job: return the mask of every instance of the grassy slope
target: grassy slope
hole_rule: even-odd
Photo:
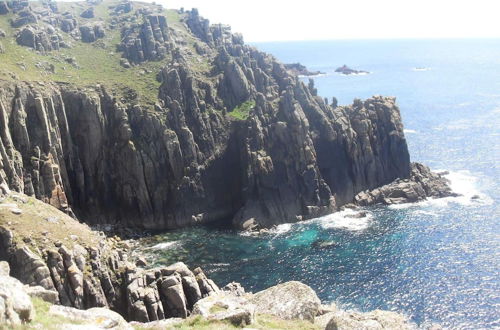
[[[283,320],[273,316],[260,314],[261,315],[256,315],[255,323],[251,324],[246,328],[255,329],[276,329],[299,330],[319,330],[319,327],[307,321],[299,320]],[[230,323],[219,321],[210,321],[198,316],[196,317],[192,317],[187,319],[181,323],[174,326],[170,329],[190,330],[195,329],[209,330],[230,329],[241,329],[230,324]],[[140,328],[136,328],[137,330],[141,330]]]
[[[76,41],[64,32],[60,32],[67,43],[72,44],[72,48],[53,51],[46,55],[38,54],[32,49],[18,45],[15,41],[15,36],[17,29],[12,28],[9,21],[14,15],[0,15],[0,28],[7,32],[7,37],[0,40],[4,46],[6,52],[0,55],[0,79],[16,79],[26,81],[45,81],[66,82],[78,86],[94,86],[100,83],[119,94],[131,89],[137,92],[140,104],[154,104],[157,98],[158,88],[160,84],[156,79],[156,75],[169,60],[168,58],[161,61],[147,62],[126,70],[120,65],[121,53],[116,50],[120,42],[120,28],[112,29],[106,28],[106,37],[90,44]],[[91,20],[80,18],[79,14],[88,6],[82,3],[58,3],[60,12],[69,11],[75,14],[81,25],[91,21],[102,21],[109,23],[111,19],[109,7],[119,3],[115,0],[109,0],[101,3],[95,7],[95,18]],[[165,10],[169,25],[181,31],[188,35],[178,13],[173,10]],[[39,62],[55,65],[55,71],[54,75],[34,65]],[[65,57],[74,57],[79,67],[78,68],[64,61]],[[121,16],[133,16],[133,12]],[[35,7],[40,4],[35,2],[31,6]],[[20,64],[23,64],[26,69],[22,69]]]
[[[86,246],[98,246],[101,238],[93,232],[87,225],[80,223],[57,209],[34,198],[19,194],[13,194],[0,203],[0,226],[11,230],[14,234],[14,241],[22,245],[24,244],[31,247],[32,251],[36,251],[41,247],[49,247],[53,248],[55,242],[61,242],[66,246],[71,248],[76,243]],[[14,204],[23,212],[20,214],[14,214],[11,210]],[[72,239],[71,235],[77,235],[76,240]]]

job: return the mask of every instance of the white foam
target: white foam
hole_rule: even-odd
[[[342,211],[318,218],[317,221],[319,221],[321,225],[324,229],[332,228],[349,230],[350,231],[361,231],[367,229],[370,225],[373,219],[373,215],[366,211],[347,209]]]
[[[388,207],[392,209],[405,209],[420,206],[429,206],[441,208],[446,207],[453,203],[454,203],[466,206],[483,205],[490,205],[494,202],[489,196],[481,192],[477,187],[478,178],[474,176],[467,170],[460,171],[451,171],[447,174],[443,176],[449,180],[450,180],[450,187],[453,192],[461,195],[456,197],[434,198],[430,198],[424,201],[416,203],[395,204]]]
[[[410,129],[404,129],[404,133],[407,134],[417,134],[418,132],[418,131]]]
[[[326,73],[319,73],[321,74],[311,75],[298,75],[299,78],[312,78],[321,77],[328,76],[328,74]]]
[[[211,266],[218,267],[227,267],[231,265],[228,263],[212,263]]]
[[[422,210],[417,210],[413,213],[420,215],[426,215],[435,217],[439,215],[438,214],[434,212]]]
[[[283,234],[289,232],[292,228],[292,224],[288,223],[284,223],[286,224],[281,224],[277,226],[276,226],[269,230],[269,233],[278,235]]]
[[[157,244],[151,247],[150,249],[157,250],[165,250],[170,248],[175,247],[181,244],[181,242],[179,241],[173,241],[169,242],[166,242]]]
[[[362,76],[371,74],[373,72],[361,72],[357,73],[351,73],[347,74],[343,73],[339,73],[340,75],[345,76]]]

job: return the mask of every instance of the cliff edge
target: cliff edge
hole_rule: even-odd
[[[25,1],[1,1],[0,26],[4,48],[0,58],[0,155],[1,159],[0,180],[13,190],[33,196],[89,223],[118,223],[129,227],[162,230],[215,221],[224,221],[242,229],[252,229],[317,217],[334,211],[343,205],[354,202],[357,194],[400,180],[411,179],[411,165],[399,111],[394,98],[378,96],[341,107],[318,96],[313,81],[307,86],[273,57],[245,44],[241,35],[232,34],[229,27],[221,24],[212,25],[196,11],[172,11],[153,4],[120,1],[64,3]],[[421,198],[433,195],[425,190]]]

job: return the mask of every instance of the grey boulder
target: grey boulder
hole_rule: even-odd
[[[291,281],[266,289],[255,294],[250,298],[250,302],[256,306],[256,312],[260,314],[271,314],[283,319],[297,319],[313,321],[320,310],[321,304],[320,300],[312,288],[302,283],[295,281]]]

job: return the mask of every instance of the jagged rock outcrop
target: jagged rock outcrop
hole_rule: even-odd
[[[37,23],[37,19],[35,15],[29,10],[24,10],[18,13],[18,17],[11,22],[11,24],[14,28],[18,28],[24,25],[29,24],[35,24]]]
[[[9,13],[10,11],[9,7],[6,1],[0,1],[0,15],[4,15]]]
[[[62,38],[54,29],[49,27],[45,28],[41,27],[37,25],[30,25],[25,27],[18,33],[16,38],[16,42],[20,45],[32,48],[43,53],[54,50],[58,50],[63,47],[66,47],[66,45]]]
[[[145,15],[143,18],[143,23],[140,25],[134,25],[129,28],[124,28],[121,33],[122,35],[122,39],[121,48],[123,49],[124,55],[131,63],[138,63],[150,60],[159,60],[164,58],[173,48],[168,28],[166,17],[162,15]]]
[[[89,18],[94,18],[94,7],[89,7],[80,14],[81,17],[84,18],[91,19]]]
[[[398,179],[389,184],[373,190],[359,193],[355,198],[355,203],[362,206],[377,204],[386,204],[384,205],[407,203],[412,203],[424,200],[429,197],[438,198],[453,196],[458,196],[452,192],[449,186],[449,181],[440,174],[432,172],[427,166],[417,163],[412,163],[410,178],[406,179]]]
[[[115,14],[129,13],[130,12],[133,10],[133,5],[131,1],[126,1],[128,0],[124,1],[115,6],[114,11]]]
[[[96,40],[104,37],[105,36],[105,32],[104,27],[100,24],[95,24],[91,25],[87,25],[81,26],[79,27],[81,35],[81,40],[88,43],[96,41]]]
[[[79,309],[102,307],[109,308],[132,321],[149,322],[174,317],[185,318],[191,314],[193,307],[200,299],[221,291],[214,282],[207,278],[201,269],[197,268],[192,272],[184,263],[177,263],[170,266],[145,270],[137,267],[128,261],[128,252],[114,241],[106,239],[61,213],[56,217],[50,217],[58,222],[50,226],[45,220],[30,215],[29,206],[19,205],[28,214],[18,216],[16,222],[22,226],[35,221],[45,221],[47,230],[40,230],[36,233],[31,232],[22,234],[17,231],[13,232],[4,225],[0,226],[0,246],[3,252],[0,259],[9,261],[12,268],[12,275],[30,287],[28,292],[31,296],[62,305]],[[74,242],[65,241],[65,245],[57,239],[57,235],[68,235]],[[5,273],[4,264],[0,264],[0,272]],[[36,242],[31,248],[25,242]],[[79,234],[80,238],[71,233]],[[2,288],[0,283],[0,298]]]
[[[7,14],[11,12],[16,13],[24,10],[29,7],[29,1],[27,0],[4,0],[0,1],[0,15]]]

